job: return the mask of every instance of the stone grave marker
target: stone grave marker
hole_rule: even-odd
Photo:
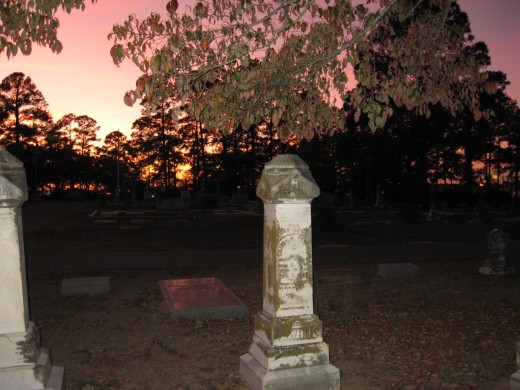
[[[186,190],[181,190],[180,193],[180,199],[181,199],[188,204],[191,202],[191,195],[190,191]]]
[[[96,219],[95,221],[94,219],[94,224],[115,224],[117,223],[117,219]]]
[[[420,271],[419,267],[412,263],[383,263],[378,265],[378,275],[383,278],[388,280],[405,281],[410,281],[415,280],[419,277]]]
[[[231,207],[233,208],[237,208],[241,209],[243,208],[247,209],[249,206],[250,201],[249,198],[248,194],[244,192],[235,192],[237,193],[233,193],[231,201]]]
[[[140,218],[138,219],[130,219],[130,223],[133,224],[142,224],[140,225],[147,224],[153,224],[154,222],[154,220],[150,218]]]
[[[140,216],[145,214],[145,212],[143,211],[126,211],[126,214],[129,216]]]
[[[164,199],[160,199],[157,208],[159,210],[172,210],[173,208],[174,201],[173,198],[162,198]]]
[[[173,210],[188,210],[189,208],[188,202],[184,199],[182,198],[174,198],[173,201]]]
[[[99,215],[104,216],[117,216],[121,213],[118,211],[103,211],[99,213],[101,214]]]
[[[249,352],[240,357],[240,373],[251,389],[295,389],[302,390],[339,389],[340,378],[338,369],[329,363],[329,349],[322,337],[322,323],[313,312],[313,302],[311,216],[311,200],[319,195],[319,189],[314,180],[306,163],[295,155],[279,155],[266,165],[257,188],[257,196],[264,201],[263,289],[263,308],[254,318],[254,333]]]
[[[486,275],[496,275],[503,276],[510,275],[515,273],[515,269],[507,259],[505,255],[507,244],[508,234],[499,229],[493,229],[492,231],[486,234],[488,253],[483,266],[479,268],[479,272]]]
[[[40,335],[38,329],[29,319],[22,222],[21,206],[27,199],[27,193],[25,173],[22,163],[0,147],[0,389],[26,389],[35,390],[46,389],[61,390],[63,386],[63,368],[51,366],[49,354],[41,346]]]
[[[110,292],[110,283],[108,277],[104,276],[105,277],[93,277],[75,278],[71,278],[63,279],[61,285],[61,294],[64,296],[93,295],[105,294]]]
[[[516,342],[516,362],[517,370],[515,373],[511,375],[510,380],[510,390],[520,390],[520,342]]]
[[[440,219],[440,216],[436,207],[434,203],[431,203],[430,206],[429,211],[427,215],[427,220],[430,221],[435,221]]]
[[[120,225],[120,230],[139,230],[140,228],[140,226],[134,225]]]
[[[160,289],[167,303],[171,319],[212,318],[247,317],[250,315],[249,309],[244,305],[238,297],[217,278],[210,277],[211,278],[182,279],[163,280],[159,282]]]

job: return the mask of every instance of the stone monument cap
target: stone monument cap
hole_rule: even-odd
[[[282,154],[277,156],[266,165],[259,182],[256,193],[259,198],[268,203],[275,201],[279,202],[285,200],[289,201],[294,200],[307,200],[315,198],[319,195],[319,188],[313,178],[307,164],[301,158],[296,155],[288,154]]]
[[[308,164],[303,161],[299,156],[292,154],[280,154],[275,157],[269,162],[265,165],[264,170],[275,169],[292,169],[294,168],[298,169],[309,170]]]
[[[22,162],[7,152],[4,148],[0,147],[0,207],[9,207],[18,206],[28,199],[26,180],[24,167]]]

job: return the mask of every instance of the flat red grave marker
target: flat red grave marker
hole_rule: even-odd
[[[208,318],[245,317],[249,316],[249,310],[231,290],[227,287],[218,278],[210,277],[208,278],[186,279],[173,279],[160,281],[159,285],[163,295],[167,302],[170,312],[170,317],[175,319]]]

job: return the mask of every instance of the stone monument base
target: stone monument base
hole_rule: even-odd
[[[510,378],[510,390],[520,390],[520,372],[515,372],[517,373],[512,374]]]
[[[59,390],[63,390],[63,377],[64,371],[62,367],[57,367],[51,366],[51,360],[48,351],[41,347],[39,329],[30,321],[26,332],[18,332],[14,333],[0,334],[0,389]]]
[[[5,368],[0,371],[0,384],[2,389],[19,389],[42,390],[64,390],[64,367],[51,366],[49,370],[45,385],[43,382],[44,378],[41,381],[37,376],[45,370],[45,366],[49,361],[47,353],[41,352],[39,358],[38,365]]]
[[[289,390],[293,389],[304,390],[340,390],[340,376],[339,369],[331,364],[327,364],[304,367],[267,371],[250,353],[240,356],[240,373],[242,377],[246,382],[251,390]]]

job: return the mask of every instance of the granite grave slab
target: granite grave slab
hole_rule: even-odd
[[[249,317],[249,310],[234,293],[217,278],[211,277],[206,278],[161,280],[159,283],[160,289],[168,304],[171,319],[213,318],[244,317]]]

